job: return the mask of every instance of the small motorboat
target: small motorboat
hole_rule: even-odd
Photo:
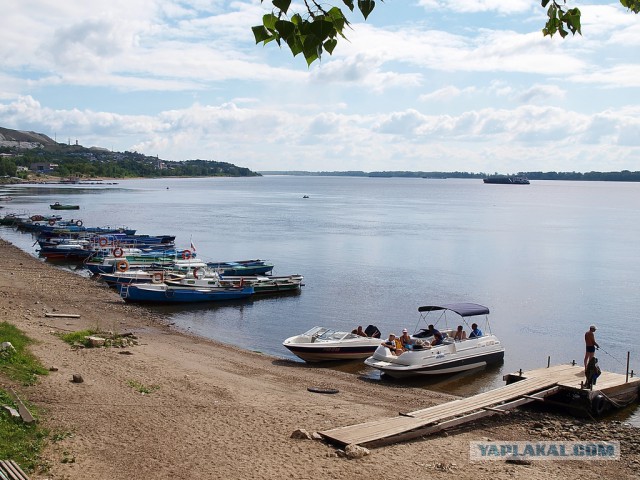
[[[53,203],[55,204],[50,204],[50,208],[56,210],[79,210],[81,206],[77,205],[65,204],[61,204],[58,202]]]
[[[423,320],[427,325],[442,325],[439,330],[443,337],[439,345],[431,345],[434,341],[434,336],[428,334],[429,329],[417,328],[413,336],[413,348],[398,355],[393,354],[389,348],[381,344],[364,363],[394,378],[402,378],[421,375],[433,375],[448,374],[483,367],[489,364],[503,361],[504,349],[497,337],[491,333],[488,317],[489,311],[487,307],[473,303],[447,304],[423,306],[419,307],[420,316],[418,327]],[[454,340],[456,329],[448,327],[447,312],[455,313],[459,322],[471,328],[468,319],[474,317],[484,318],[483,327],[480,331],[480,336],[471,336],[462,340]],[[482,330],[490,332],[485,335]]]
[[[335,360],[343,360],[362,359],[371,355],[381,344],[381,338],[361,336],[351,332],[343,331],[338,331],[328,328],[317,326],[302,334],[290,337],[283,341],[283,346],[299,357],[307,362],[315,362]],[[372,331],[368,326],[366,331]]]

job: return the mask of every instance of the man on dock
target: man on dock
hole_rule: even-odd
[[[586,370],[589,360],[594,357],[596,348],[599,348],[599,344],[596,342],[595,337],[596,325],[591,325],[589,329],[585,334],[586,354],[585,352],[584,362],[585,370]]]

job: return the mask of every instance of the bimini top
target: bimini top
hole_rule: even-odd
[[[440,310],[450,310],[463,317],[482,315],[489,314],[489,308],[475,303],[454,303],[450,304],[437,305],[425,306],[418,307],[418,312],[426,312]]]

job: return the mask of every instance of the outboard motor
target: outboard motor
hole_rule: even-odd
[[[377,327],[373,325],[368,325],[365,330],[364,329],[365,333],[368,337],[376,338],[380,338],[381,337],[381,333]]]

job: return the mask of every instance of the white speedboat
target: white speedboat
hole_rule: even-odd
[[[424,328],[417,329],[412,336],[413,342],[412,349],[395,356],[386,346],[380,345],[370,357],[365,360],[365,364],[395,378],[402,378],[421,375],[431,375],[448,374],[483,367],[489,364],[500,362],[504,359],[504,349],[498,338],[490,332],[488,319],[489,309],[484,306],[472,303],[434,305],[419,307],[420,317],[418,325],[423,321],[436,327],[440,324],[440,331],[444,337],[441,344],[432,346],[435,337],[428,335],[429,330]],[[481,336],[468,338],[461,340],[453,340],[457,328],[449,328],[447,317],[448,312],[456,313],[457,323],[465,325],[471,330],[469,319],[482,325],[481,331],[486,330]],[[473,317],[484,318],[482,322]]]
[[[373,337],[363,337],[351,332],[337,331],[327,328],[316,326],[305,333],[287,338],[283,343],[286,348],[302,359],[308,362],[315,362],[331,360],[341,360],[362,359],[371,355],[377,347],[381,346],[381,339]]]

